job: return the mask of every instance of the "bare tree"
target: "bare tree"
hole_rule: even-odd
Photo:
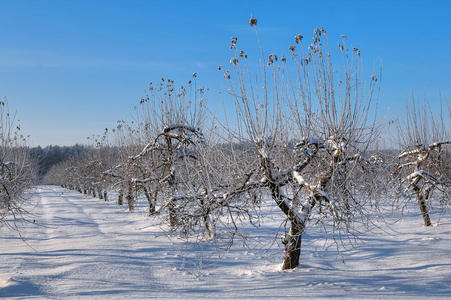
[[[295,35],[296,46],[290,46],[292,64],[283,56],[272,54],[265,56],[261,49],[259,73],[255,74],[250,71],[247,54],[237,47],[237,37],[232,38],[231,48],[235,54],[231,61],[233,72],[224,69],[224,76],[230,84],[230,92],[236,103],[237,118],[240,122],[237,135],[245,143],[252,144],[254,149],[253,167],[243,176],[237,189],[231,189],[222,197],[231,202],[236,194],[252,190],[256,193],[265,193],[272,198],[286,218],[289,228],[281,238],[285,248],[285,258],[282,269],[292,269],[299,265],[302,235],[308,225],[318,224],[335,237],[359,232],[354,226],[359,227],[368,224],[371,197],[365,197],[367,191],[373,191],[370,180],[366,181],[371,164],[367,151],[376,139],[377,130],[373,98],[378,89],[378,80],[374,74],[368,82],[361,79],[360,51],[356,48],[348,49],[344,41],[338,45],[343,57],[343,76],[337,76],[328,45],[326,32],[323,28],[314,30],[313,43],[306,48],[302,45],[303,35]],[[255,27],[257,21],[252,18],[250,24]]]
[[[111,131],[106,130],[105,135],[107,134],[112,135],[114,148],[116,152],[115,157],[110,164],[109,167],[104,169],[102,173],[107,180],[111,183],[111,189],[118,189],[118,205],[122,205],[125,197],[129,211],[134,210],[137,194],[136,186],[134,180],[139,172],[143,170],[137,165],[132,163],[130,159],[139,150],[140,146],[137,142],[137,132],[133,125],[122,120],[117,122],[116,128],[109,130]],[[104,138],[102,142],[106,142]]]
[[[174,227],[180,222],[177,215],[182,201],[188,196],[193,184],[187,184],[192,174],[187,168],[190,164],[198,162],[198,148],[205,144],[204,136],[201,130],[204,120],[204,109],[206,98],[205,90],[196,86],[197,74],[193,73],[193,79],[188,82],[187,89],[183,86],[177,88],[172,80],[163,78],[159,85],[155,87],[150,83],[147,96],[140,101],[141,107],[139,118],[142,139],[146,142],[141,152],[130,159],[144,168],[143,177],[135,179],[135,183],[143,189],[149,204],[153,203],[153,209],[161,198],[159,211],[164,208],[168,209],[169,224]]]
[[[12,226],[13,223],[7,222],[9,217],[12,216],[12,221],[16,220],[17,215],[24,213],[23,203],[26,199],[24,196],[25,191],[33,184],[36,178],[36,169],[27,152],[26,143],[26,139],[21,133],[20,124],[15,120],[15,116],[10,114],[7,103],[6,98],[0,101],[0,225],[5,225]]]
[[[407,112],[406,119],[400,122],[398,128],[398,138],[401,146],[404,150],[398,155],[399,163],[396,167],[396,173],[400,181],[401,196],[404,192],[413,191],[421,212],[425,226],[430,226],[431,222],[428,209],[433,199],[439,200],[439,205],[443,208],[448,205],[451,194],[451,172],[450,167],[451,133],[450,128],[451,120],[451,116],[447,115],[442,105],[439,112],[434,113],[426,101],[421,108],[412,97],[411,103],[407,105]]]
[[[125,189],[130,196],[131,190],[146,197],[149,205],[149,216],[167,209],[169,223],[174,228],[180,223],[178,215],[182,202],[191,197],[189,192],[195,185],[191,179],[192,175],[197,173],[195,167],[189,171],[188,166],[199,163],[198,150],[205,142],[201,129],[203,120],[203,108],[205,100],[205,89],[195,87],[197,74],[193,74],[193,78],[188,84],[187,89],[183,86],[177,88],[172,80],[164,79],[155,87],[150,83],[147,96],[141,99],[136,121],[128,129],[129,136],[125,137],[121,132],[121,127],[116,131],[121,150],[126,149],[132,149],[127,156],[122,158],[121,163],[104,173],[117,179],[118,183],[127,185],[120,189]]]

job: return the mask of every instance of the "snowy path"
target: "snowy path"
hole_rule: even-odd
[[[273,222],[251,232],[251,236],[258,236],[265,246],[243,250],[238,244],[230,252],[218,254],[209,247],[170,239],[145,216],[145,209],[130,214],[112,202],[105,202],[55,187],[42,186],[36,190],[30,210],[37,223],[21,225],[22,233],[28,244],[24,243],[15,232],[0,229],[0,297],[19,299],[41,298],[48,299],[86,298],[115,299],[136,298],[140,299],[157,298],[175,299],[250,298],[290,298],[309,297],[328,298],[332,297],[345,298],[451,298],[451,223],[448,215],[442,216],[442,222],[438,227],[428,228],[421,227],[422,218],[414,214],[395,226],[395,231],[364,236],[363,241],[357,248],[343,252],[345,264],[333,253],[320,248],[323,241],[312,233],[307,236],[303,250],[301,268],[294,271],[284,272],[277,270],[283,253],[275,246],[269,247],[279,223]]]
[[[138,236],[133,235],[135,229],[128,233],[130,222],[123,218],[113,210],[103,210],[106,204],[94,199],[84,199],[77,194],[66,191],[44,188],[40,188],[38,193],[36,206],[33,213],[40,226],[29,224],[23,233],[29,246],[19,239],[11,237],[0,239],[0,274],[1,285],[8,285],[0,291],[0,296],[15,295],[27,298],[34,295],[52,298],[75,296],[117,295],[126,294],[157,297],[158,293],[149,296],[149,291],[157,292],[164,289],[154,275],[161,257],[149,253],[161,251],[153,246],[148,233],[142,233]]]

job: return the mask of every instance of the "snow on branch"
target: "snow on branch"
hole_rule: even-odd
[[[422,179],[430,181],[434,183],[435,184],[442,184],[442,182],[437,178],[431,174],[423,170],[418,170],[408,175],[403,182],[408,181],[410,181],[412,185],[413,184],[414,184],[417,179]]]
[[[419,154],[421,151],[419,147],[418,149],[416,149],[408,151],[402,153],[397,157],[400,159],[410,155]]]
[[[309,137],[311,136],[302,138],[300,142],[294,146],[298,148],[301,147],[308,145],[315,145],[319,147],[323,147],[324,145],[324,140],[322,140],[321,138],[313,137]]]
[[[142,150],[140,153],[134,156],[130,156],[129,159],[132,161],[136,160],[144,156],[148,153],[153,151],[159,147],[159,144],[154,142],[150,143],[148,143]]]
[[[429,148],[428,146],[429,150],[431,150],[435,148],[441,147],[442,145],[451,144],[451,141],[443,141],[441,142],[436,142],[430,145],[429,144]]]
[[[411,161],[413,162],[408,162],[400,165],[396,167],[397,172],[398,171],[401,170],[401,169],[409,166],[416,165],[417,163],[417,161]]]
[[[168,138],[175,139],[183,143],[189,142],[187,143],[196,144],[190,138],[182,134],[177,134],[172,131],[181,130],[189,132],[193,134],[199,138],[201,143],[205,143],[203,135],[199,130],[191,126],[180,124],[175,124],[165,127],[157,136],[153,141],[149,143],[143,148],[141,152],[134,156],[130,156],[129,158],[131,161],[135,161],[151,152],[160,148],[162,146],[158,143],[158,139],[163,136]],[[188,155],[189,156],[192,154]]]
[[[327,202],[332,202],[328,194],[318,187],[313,185],[309,184],[301,174],[296,171],[293,171],[293,177],[299,185],[305,188],[313,193],[314,195],[322,197]]]
[[[201,143],[205,143],[205,140],[203,135],[199,128],[198,130],[192,126],[181,124],[174,124],[164,128],[162,132],[157,136],[157,140],[160,136],[165,136],[176,139],[185,141],[186,140],[192,142],[190,139],[185,136],[178,134],[173,133],[172,131],[180,130],[184,131],[189,132],[199,138]]]
[[[410,155],[420,154],[422,152],[429,152],[435,149],[436,148],[440,148],[442,145],[451,144],[451,141],[440,141],[442,142],[437,142],[433,143],[426,147],[426,146],[422,144],[417,146],[417,148],[409,151],[406,151],[400,154],[398,157],[400,159]]]
[[[132,178],[132,180],[131,181],[136,184],[144,184],[154,181],[158,181],[158,179],[154,178],[146,177],[148,178]]]
[[[102,173],[105,175],[110,176],[116,178],[124,179],[123,176],[122,176],[119,174],[111,170],[107,170]]]
[[[173,130],[181,129],[192,132],[192,133],[196,134],[200,133],[200,130],[198,130],[195,128],[194,127],[182,124],[172,124],[174,125],[167,126],[163,129],[163,133],[167,133]]]

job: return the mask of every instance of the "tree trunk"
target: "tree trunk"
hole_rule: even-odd
[[[104,191],[103,196],[105,201],[108,201],[107,195],[107,191]]]
[[[118,199],[118,205],[121,206],[123,205],[123,191],[121,190],[119,190]]]
[[[286,250],[285,259],[282,268],[283,270],[296,268],[299,264],[299,260],[301,251],[301,238],[303,230],[301,228],[300,220],[298,220],[296,215],[283,199],[279,185],[277,184],[272,172],[273,168],[273,164],[270,159],[262,155],[260,158],[261,160],[261,165],[264,170],[266,178],[268,181],[268,186],[272,197],[278,206],[288,218],[291,222],[291,227],[290,232],[287,237],[284,238],[283,242],[285,245]]]
[[[423,194],[422,194],[420,189],[418,186],[414,186],[413,190],[415,191],[418,202],[420,207],[420,211],[421,211],[425,226],[431,226],[431,223],[429,215],[424,199]]]
[[[177,213],[176,204],[175,200],[174,195],[176,195],[175,179],[175,175],[171,169],[171,174],[168,183],[171,192],[171,196],[170,201],[168,205],[169,215],[170,226],[174,228],[177,224]]]
[[[103,198],[103,194],[101,189],[99,187],[98,190],[98,197],[101,201]]]
[[[283,242],[285,244],[285,248],[286,252],[284,262],[282,268],[283,270],[292,269],[296,268],[299,264],[299,260],[301,252],[302,230],[293,222],[291,222],[291,227],[290,231],[288,235]]]
[[[131,194],[127,194],[126,199],[127,199],[128,209],[129,211],[133,211],[134,209],[134,199],[132,195]]]
[[[143,187],[144,193],[148,201],[149,207],[149,216],[153,215],[155,212],[155,204],[154,200],[146,187]]]
[[[175,227],[177,223],[177,215],[175,206],[175,202],[172,198],[168,205],[169,213],[169,217],[170,225],[171,227]]]
[[[132,186],[133,185],[129,184],[128,189],[127,195],[126,197],[129,211],[133,211],[134,209],[134,200]]]
[[[207,236],[211,238],[214,235],[212,230],[210,226],[209,220],[209,216],[210,210],[208,207],[203,215],[203,220],[205,228],[207,232]],[[200,201],[202,207],[204,206],[204,202],[202,198]]]
[[[170,226],[175,227],[177,223],[177,219],[176,206],[174,198],[173,198],[176,193],[175,194],[176,189],[175,184],[175,176],[173,168],[174,163],[173,160],[173,155],[172,142],[170,137],[166,135],[166,142],[168,153],[168,164],[167,166],[170,173],[170,178],[169,176],[168,182],[169,188],[171,192],[171,196],[170,201],[168,205],[169,215]]]

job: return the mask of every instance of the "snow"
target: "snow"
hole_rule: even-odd
[[[410,180],[420,176],[422,176],[424,171],[422,170],[418,170],[420,171],[416,171],[412,173],[406,177],[406,180],[410,181]]]
[[[302,185],[306,184],[306,182],[302,175],[300,175],[300,173],[296,171],[293,171],[293,176],[299,185],[304,186]]]
[[[356,248],[344,249],[338,256],[332,247],[324,248],[325,240],[321,233],[311,229],[304,235],[300,268],[289,271],[280,271],[283,251],[277,237],[282,215],[271,202],[263,208],[267,216],[259,228],[245,228],[249,236],[247,249],[239,241],[227,252],[214,248],[210,242],[197,243],[193,240],[186,241],[167,234],[167,229],[156,218],[148,218],[144,200],[132,214],[116,205],[115,201],[107,202],[53,186],[40,186],[35,189],[29,208],[30,216],[37,222],[18,223],[23,240],[13,231],[4,227],[0,228],[0,298],[13,299],[150,299],[269,299],[330,298],[449,299],[451,292],[451,227],[450,214],[431,213],[431,218],[437,223],[430,227],[424,227],[418,208],[413,205],[405,210],[403,219],[390,227],[364,234]],[[386,213],[386,219],[392,221],[397,218]]]

